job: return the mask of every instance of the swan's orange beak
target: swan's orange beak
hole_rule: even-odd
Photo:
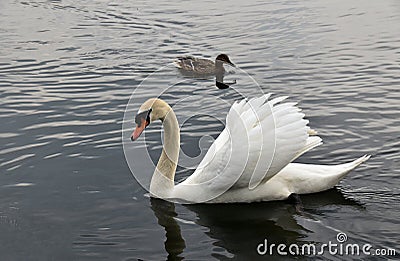
[[[131,140],[133,141],[137,140],[144,130],[150,123],[150,113],[152,112],[152,108],[149,109],[149,110],[138,113],[135,118],[136,126],[135,130],[134,131],[131,136]]]
[[[131,140],[133,141],[137,140],[144,130],[148,124],[147,123],[145,119],[141,119],[141,123],[139,126],[137,123],[136,127],[131,136]]]

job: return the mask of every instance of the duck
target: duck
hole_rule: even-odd
[[[223,64],[228,64],[233,67],[236,67],[230,60],[227,54],[220,54],[216,57],[215,62],[211,60],[203,58],[198,58],[191,56],[187,56],[179,57],[174,61],[174,65],[181,70],[182,73],[189,74],[209,76],[214,75],[220,75],[225,73],[225,70]]]
[[[290,199],[292,195],[297,195],[321,192],[332,188],[351,171],[371,157],[367,154],[350,162],[332,165],[294,163],[293,161],[306,152],[322,144],[322,139],[308,126],[309,122],[299,108],[295,102],[286,102],[287,96],[270,99],[271,94],[266,94],[259,97],[234,102],[227,115],[225,128],[214,141],[194,173],[178,184],[174,182],[180,147],[180,131],[176,115],[168,103],[158,98],[150,98],[141,105],[135,118],[136,126],[130,137],[132,141],[136,141],[147,127],[153,122],[161,120],[164,131],[164,141],[161,155],[151,179],[149,191],[151,197],[187,204],[206,203],[236,203],[284,200]]]

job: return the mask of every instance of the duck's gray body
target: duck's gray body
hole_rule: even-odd
[[[192,56],[188,56],[178,57],[174,62],[175,66],[185,73],[188,73],[200,75],[211,75],[224,74],[225,70],[222,63],[226,63],[234,66],[234,64],[229,60],[228,56],[224,54],[219,54],[216,59],[215,62],[211,60],[202,58],[197,58]]]

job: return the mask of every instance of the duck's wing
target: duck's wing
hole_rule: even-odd
[[[196,58],[192,56],[181,56],[183,57],[179,57],[174,61],[174,65],[178,68],[183,70],[196,72],[196,71],[200,72],[207,71],[214,68],[214,62],[208,59]]]
[[[304,115],[294,103],[282,102],[288,97],[281,97],[269,100],[270,93],[261,97],[252,99],[248,101],[244,100],[233,104],[226,118],[226,127],[214,142],[196,170],[189,178],[179,185],[191,185],[193,189],[204,185],[210,193],[222,194],[227,190],[232,188],[247,187],[251,189],[268,180],[288,164],[300,155],[321,143],[321,139],[317,136],[310,137],[308,133],[311,129],[307,126],[308,121],[304,119]]]
[[[191,61],[196,58],[189,56],[181,56],[183,57],[179,57],[173,62],[176,67],[180,69],[187,69],[187,67],[191,68]]]

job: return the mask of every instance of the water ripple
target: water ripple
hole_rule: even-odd
[[[161,149],[160,123],[146,129],[146,144],[141,140],[131,144],[129,137],[131,130],[124,132],[121,141],[121,128],[125,107],[133,91],[138,98],[128,112],[133,116],[128,123],[134,126],[133,115],[144,100],[159,94],[171,104],[192,97],[182,102],[176,112],[181,125],[181,148],[186,155],[199,158],[223,127],[223,121],[231,103],[242,97],[233,90],[252,96],[260,94],[249,77],[237,70],[226,78],[238,80],[236,86],[224,91],[215,88],[214,79],[189,79],[181,76],[170,64],[175,57],[188,54],[213,58],[219,53],[226,52],[238,66],[256,79],[264,92],[290,96],[290,101],[297,101],[313,127],[324,140],[324,145],[301,157],[299,161],[332,164],[348,161],[366,153],[374,155],[369,161],[344,179],[338,188],[344,195],[313,197],[315,218],[322,221],[318,226],[299,217],[294,221],[285,205],[268,212],[257,212],[262,218],[246,215],[243,222],[233,225],[246,228],[246,237],[252,245],[261,227],[268,227],[268,235],[282,234],[281,243],[304,238],[320,242],[330,240],[331,226],[347,229],[355,240],[369,240],[379,245],[392,246],[399,204],[398,182],[400,153],[399,118],[400,50],[398,11],[400,6],[395,2],[350,2],[330,3],[319,1],[296,2],[280,1],[249,1],[238,3],[209,1],[177,3],[165,1],[153,2],[93,2],[24,0],[1,3],[0,30],[0,167],[1,173],[0,222],[2,237],[13,238],[22,245],[37,244],[32,249],[44,250],[29,253],[32,259],[45,260],[39,253],[48,253],[48,246],[60,245],[64,259],[70,255],[64,252],[72,245],[78,256],[103,258],[132,256],[136,259],[164,259],[164,229],[159,226],[141,189],[131,178],[122,154],[122,143],[129,145],[130,149],[147,148],[155,162]],[[225,221],[222,226],[208,217],[212,211],[191,210],[179,205],[179,218],[174,218],[182,227],[187,249],[181,254],[189,259],[232,258],[250,260],[254,251],[238,240],[244,235],[233,233]],[[279,219],[265,220],[274,210],[280,212]],[[192,170],[178,169],[178,178],[189,175]],[[5,210],[9,216],[16,215],[12,222],[2,222]],[[282,223],[295,224],[296,228],[286,230],[278,225]],[[15,246],[9,250],[14,253],[9,259],[24,251]],[[366,208],[361,209],[343,197],[359,202]],[[307,233],[297,222],[311,225]],[[61,243],[59,235],[74,239]],[[143,171],[152,170],[153,166],[142,166]],[[11,232],[4,224],[13,223]],[[314,203],[322,198],[330,202]],[[349,220],[358,220],[355,227]],[[51,241],[46,247],[43,239]],[[148,76],[163,67],[158,73]]]

